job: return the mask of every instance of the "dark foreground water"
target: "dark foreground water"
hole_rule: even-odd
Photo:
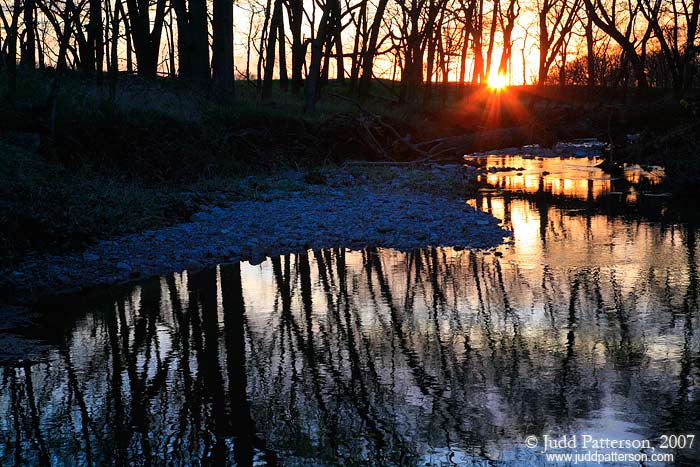
[[[519,170],[490,173],[486,178],[492,187],[470,202],[502,219],[514,232],[511,244],[487,253],[432,248],[406,253],[380,249],[316,251],[270,259],[259,265],[233,264],[195,273],[183,272],[129,286],[101,290],[48,305],[49,318],[32,333],[56,346],[43,361],[0,370],[0,466],[202,466],[343,466],[600,465],[591,461],[546,462],[543,438],[577,440],[577,447],[554,452],[584,454],[583,437],[628,440],[634,446],[596,451],[636,456],[663,453],[675,455],[662,461],[617,460],[603,465],[700,465],[700,438],[689,445],[690,435],[700,436],[700,337],[698,301],[698,232],[686,213],[678,213],[663,196],[643,192],[655,175],[633,168],[615,182],[593,166],[598,161],[496,157],[480,162]],[[660,448],[664,435],[679,435],[669,449]]]

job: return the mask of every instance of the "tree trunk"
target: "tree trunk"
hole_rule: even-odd
[[[376,52],[381,23],[388,0],[379,0],[373,21],[370,30],[370,38],[365,52],[362,57],[362,72],[359,84],[359,95],[364,98],[368,96],[371,82],[374,59]]]
[[[489,42],[487,51],[486,66],[485,73],[488,79],[489,76],[490,78],[492,60],[495,43],[495,35],[497,27],[497,21],[500,5],[499,0],[494,0],[494,8],[492,17],[492,21],[489,38]]]
[[[280,28],[280,23],[282,19],[282,0],[274,0],[274,4],[273,11],[270,23],[268,41],[266,49],[266,53],[264,75],[261,97],[264,100],[270,99],[272,95],[272,85],[275,62],[275,55],[277,44],[277,39]]]
[[[593,32],[593,23],[589,12],[589,17],[586,23],[585,29],[585,33],[587,50],[587,85],[591,87],[595,86],[595,57],[594,53]]]
[[[698,47],[696,43],[698,28],[698,24],[700,20],[700,0],[693,0],[689,17],[687,17],[686,43],[684,48],[681,68],[683,77],[683,88],[688,89],[692,88],[694,75],[697,69],[696,62],[696,58],[698,55]]]
[[[345,78],[344,55],[343,57],[342,37],[340,33],[337,33],[335,40],[335,49],[337,56],[337,71],[336,80],[341,83],[343,83]]]
[[[24,45],[21,51],[20,65],[27,68],[35,68],[35,48],[36,16],[34,0],[25,0],[24,5],[24,16],[25,36]]]
[[[342,41],[341,5],[339,1],[332,2],[333,8],[332,16],[333,20],[333,36],[332,41],[336,55],[336,80],[342,83],[345,75]],[[330,52],[330,47],[328,49]]]
[[[285,39],[284,25],[284,21],[282,15],[280,15],[278,38],[279,50],[279,58],[278,63],[280,87],[282,91],[286,93],[288,90],[289,85],[289,81],[287,69]]]
[[[311,59],[305,86],[305,104],[304,108],[305,112],[314,112],[318,94],[318,88],[320,79],[321,63],[323,56],[323,46],[327,38],[327,34],[329,13],[331,8],[328,2],[324,7],[316,36],[311,42]],[[336,0],[328,0],[331,2]]]
[[[89,50],[89,56],[86,64],[88,69],[100,73],[103,71],[104,59],[104,46],[102,33],[103,29],[102,8],[102,4],[101,0],[89,0],[89,22],[87,30],[87,42]],[[86,58],[80,57],[84,60]]]
[[[292,37],[292,92],[297,95],[300,91],[302,86],[302,72],[305,60],[305,47],[302,42],[302,30],[301,32],[303,17],[303,4],[302,0],[289,0],[288,14],[290,25],[290,30]]]
[[[209,42],[208,25],[207,4],[206,0],[190,0],[189,5],[190,9],[189,14],[189,26],[186,30],[186,38],[190,50],[186,53],[191,69],[191,80],[202,87],[206,87],[210,81],[211,71],[209,57]]]
[[[165,15],[166,0],[157,0],[154,9],[153,25],[151,30],[151,23],[150,12],[152,8],[150,4],[147,0],[126,0],[127,2],[131,36],[133,43],[134,50],[137,60],[139,75],[145,77],[155,77],[157,74],[158,60],[160,48],[160,44]]]
[[[474,67],[472,79],[472,84],[476,85],[483,81],[484,71],[482,43],[483,23],[483,0],[479,0],[479,10],[475,20],[475,27],[473,32],[474,44]]]
[[[126,69],[129,74],[133,73],[132,43],[131,39],[132,35],[131,31],[130,20],[126,14],[122,0],[116,0],[116,6],[118,6],[119,12],[119,16],[124,19],[125,32],[126,46]]]
[[[354,94],[359,91],[359,72],[362,62],[361,58],[364,53],[365,42],[366,38],[366,13],[367,0],[362,0],[359,7],[358,20],[355,24],[356,31],[353,42],[353,48],[351,61],[350,82],[350,92]],[[360,49],[360,37],[363,37],[363,47],[362,52]]]
[[[538,84],[540,86],[544,86],[547,78],[547,58],[550,46],[550,41],[547,20],[547,10],[539,12],[539,49]]]
[[[256,77],[259,90],[262,90],[263,69],[263,65],[265,53],[265,42],[267,38],[268,26],[271,10],[272,4],[272,0],[267,0],[266,4],[264,17],[261,32],[259,46],[257,66],[257,75]]]
[[[432,98],[432,82],[435,58],[436,40],[435,35],[431,29],[425,33],[429,35],[427,43],[428,50],[427,51],[426,75],[424,83],[424,92],[423,99],[424,105],[428,105]]]
[[[189,17],[186,6],[185,0],[171,0],[171,4],[175,13],[177,28],[178,73],[179,77],[185,79],[192,79],[191,51],[192,45],[192,35]]]
[[[111,0],[106,0],[104,4],[104,24],[103,39],[104,47],[105,67],[108,73],[111,69],[111,28],[113,15],[112,10],[111,4]]]
[[[469,38],[471,34],[471,29],[468,22],[463,31],[464,36],[461,50],[460,59],[460,67],[458,84],[459,88],[458,94],[461,99],[464,96],[465,84],[467,69],[467,58],[469,46]],[[465,18],[470,22],[471,13],[465,14]]]
[[[17,51],[18,21],[21,10],[21,5],[20,0],[14,0],[12,20],[6,41],[8,41],[7,52],[8,95],[8,99],[11,105],[14,106],[16,102],[17,84]]]
[[[233,43],[233,5],[232,0],[213,0],[213,53],[212,62],[214,87],[219,91],[228,93],[233,92],[234,82]]]
[[[112,34],[111,54],[109,74],[109,93],[112,100],[116,99],[116,85],[118,73],[118,45],[120,25],[120,12],[121,8],[117,5],[122,0],[116,0],[112,20]]]

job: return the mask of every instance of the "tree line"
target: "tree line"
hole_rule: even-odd
[[[0,40],[3,63],[10,77],[16,76],[17,67],[75,69],[115,78],[120,71],[151,78],[161,74],[187,81],[202,88],[231,92],[238,78],[253,83],[262,99],[270,99],[276,79],[282,91],[302,95],[307,109],[314,107],[322,87],[332,79],[341,81],[351,94],[363,98],[369,96],[371,87],[393,82],[399,101],[431,99],[437,83],[484,84],[496,73],[512,82],[611,86],[668,87],[680,90],[692,88],[697,70],[699,0],[238,0],[234,6],[233,0],[5,0],[0,7]]]

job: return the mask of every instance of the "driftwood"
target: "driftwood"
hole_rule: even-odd
[[[483,151],[500,149],[508,147],[521,146],[535,142],[537,138],[533,131],[533,127],[522,126],[508,128],[482,131],[434,140],[431,148],[431,152],[450,153],[457,157],[461,157],[466,154]]]
[[[409,135],[401,136],[397,130],[380,116],[368,110],[357,101],[346,96],[335,94],[330,95],[349,102],[356,106],[361,112],[360,116],[355,118],[362,130],[359,136],[368,147],[387,162],[395,162],[396,158],[391,155],[398,155],[402,156],[401,158],[419,159],[427,161],[439,155],[429,150],[420,149],[420,144],[413,143]],[[391,142],[383,145],[381,141],[388,139],[387,137],[377,138],[380,133],[388,135]]]
[[[410,133],[403,136],[385,119],[362,106],[362,104],[346,96],[333,93],[334,97],[350,102],[360,110],[361,114],[354,118],[361,129],[359,136],[365,145],[373,151],[382,160],[369,163],[364,161],[363,165],[401,165],[431,162],[438,160],[460,160],[466,154],[483,151],[523,145],[539,141],[532,126],[521,126],[501,129],[487,130],[417,142],[412,141]],[[361,162],[355,161],[349,164],[358,164]]]

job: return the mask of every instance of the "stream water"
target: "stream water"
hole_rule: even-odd
[[[629,440],[632,446],[596,451],[631,456],[602,465],[700,465],[700,438],[689,445],[690,435],[700,436],[700,342],[696,221],[653,189],[660,170],[631,167],[614,179],[595,167],[599,160],[586,158],[533,158],[493,156],[467,162],[493,168],[483,179],[488,184],[470,204],[501,219],[514,235],[496,251],[478,252],[432,247],[407,253],[375,248],[356,251],[336,249],[272,258],[258,265],[232,264],[193,273],[183,272],[126,286],[106,288],[46,304],[46,322],[29,333],[55,345],[44,360],[0,369],[0,466],[232,466],[352,466],[601,465],[595,462],[547,460],[543,438],[577,440],[578,446],[547,452],[584,454],[583,437]],[[662,436],[676,435],[673,449],[661,449]],[[674,455],[640,462],[638,455]]]

